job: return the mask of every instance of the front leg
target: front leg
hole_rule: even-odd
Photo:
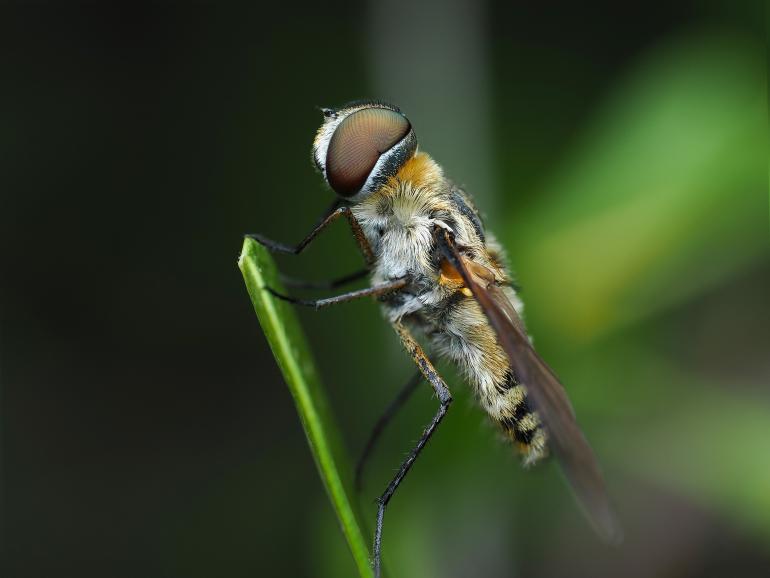
[[[371,267],[375,261],[374,253],[359,223],[348,206],[340,206],[338,199],[324,215],[309,234],[296,245],[289,245],[274,241],[259,234],[249,234],[245,236],[251,238],[273,251],[298,255],[328,226],[342,216],[346,218],[359,248],[364,257],[367,267]]]

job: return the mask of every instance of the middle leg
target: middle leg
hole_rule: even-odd
[[[287,286],[303,289],[324,289],[331,290],[352,283],[365,277],[370,273],[368,269],[362,269],[346,275],[329,280],[321,281],[310,281],[298,279],[282,274],[280,274],[281,281]]]
[[[408,279],[404,278],[386,282],[362,289],[357,290],[327,298],[311,300],[297,298],[279,293],[268,286],[263,288],[275,297],[294,304],[312,307],[318,309],[332,305],[351,301],[370,296],[379,297],[389,294],[404,288],[408,283]]]

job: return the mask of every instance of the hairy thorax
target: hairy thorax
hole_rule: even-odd
[[[433,237],[436,227],[451,227],[459,243],[469,246],[479,245],[479,241],[470,237],[462,223],[458,223],[452,218],[455,213],[451,200],[452,185],[444,177],[439,166],[425,153],[418,153],[383,187],[364,201],[354,206],[353,210],[375,254],[376,261],[372,277],[374,283],[406,278],[411,282],[407,288],[385,301],[386,312],[391,320],[400,320],[421,312],[427,307],[438,307],[453,295],[455,291],[438,283],[440,264],[437,259]]]
[[[475,388],[485,408],[495,410],[495,392],[507,380],[508,365],[505,355],[497,344],[494,333],[474,299],[463,293],[458,285],[442,282],[440,261],[435,251],[433,233],[436,227],[450,227],[456,236],[456,241],[485,266],[504,276],[503,267],[489,257],[482,233],[457,207],[452,184],[444,178],[439,168],[428,155],[419,152],[387,186],[352,208],[377,257],[372,281],[376,283],[407,277],[411,282],[404,290],[384,300],[384,309],[390,320],[407,322],[421,330],[431,341],[436,352],[458,364]]]

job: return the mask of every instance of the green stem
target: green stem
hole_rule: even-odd
[[[373,574],[369,559],[369,550],[347,490],[347,480],[352,469],[340,443],[341,437],[329,410],[316,367],[295,313],[289,305],[275,298],[263,288],[267,286],[283,292],[273,259],[265,248],[251,239],[245,239],[238,263],[243,275],[254,309],[295,402],[313,457],[346,539],[361,577],[371,578]],[[341,475],[340,468],[344,468],[345,476]]]

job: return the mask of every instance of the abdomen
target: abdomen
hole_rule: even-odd
[[[480,308],[473,298],[459,294],[451,305],[445,306],[439,319],[440,324],[431,334],[431,340],[435,349],[440,355],[449,359],[459,367],[474,390],[480,404],[493,421],[497,422],[508,439],[514,442],[523,455],[526,464],[534,463],[546,455],[546,434],[536,413],[532,411],[523,388],[512,374],[507,356],[498,343],[494,332]]]

